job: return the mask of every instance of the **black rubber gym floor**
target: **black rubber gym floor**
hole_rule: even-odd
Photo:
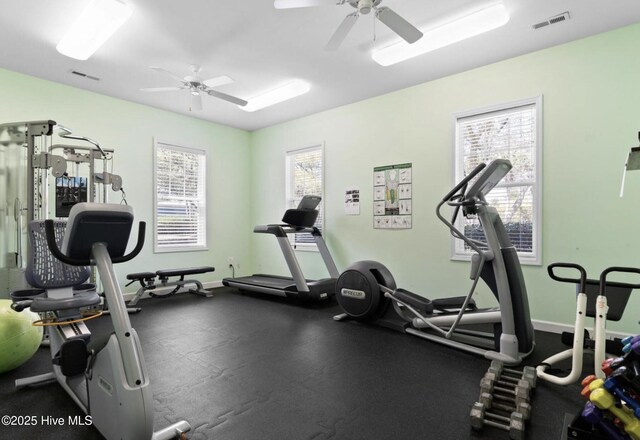
[[[181,419],[190,421],[192,439],[266,440],[387,439],[509,439],[508,433],[489,427],[482,433],[471,432],[468,411],[479,395],[479,382],[489,366],[488,360],[417,338],[377,327],[370,327],[351,322],[334,322],[331,317],[340,311],[337,305],[301,305],[279,298],[239,294],[228,288],[219,288],[210,299],[187,294],[164,299],[141,300],[142,312],[130,318],[140,337],[151,378],[154,398],[156,430]],[[49,371],[48,349],[42,348],[31,360],[21,367],[0,377],[0,415],[69,417],[82,414],[65,392],[55,383],[36,388],[13,390],[14,379]],[[579,385],[561,387],[540,381],[534,394],[532,418],[527,425],[526,439],[561,439],[565,412],[575,414],[582,404]],[[44,426],[40,423],[34,427],[0,427],[0,439],[92,439],[101,437],[93,427]],[[526,363],[531,366],[563,348],[557,335],[537,332],[537,349]],[[106,331],[110,324],[109,317],[100,317],[89,325],[95,333]]]

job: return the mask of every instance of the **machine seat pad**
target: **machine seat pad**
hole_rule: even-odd
[[[73,297],[58,299],[45,298],[41,297],[36,297],[30,305],[31,311],[36,312],[54,311],[76,309],[98,305],[101,301],[100,296],[94,291],[92,292],[82,292],[73,295]]]
[[[215,268],[210,266],[203,266],[201,267],[195,267],[179,269],[174,269],[160,270],[156,271],[156,275],[162,278],[167,278],[169,277],[201,274],[215,271]]]
[[[466,296],[455,297],[438,299],[433,300],[433,307],[440,310],[455,309],[460,309],[466,300]],[[467,306],[467,310],[473,310],[477,309],[476,303],[472,297]]]
[[[141,272],[139,273],[135,273],[129,274],[125,277],[129,280],[140,280],[151,279],[155,279],[156,275],[156,273],[150,272]]]
[[[428,299],[404,289],[399,288],[395,290],[394,295],[399,300],[408,304],[422,312],[428,315],[432,315],[434,307],[431,300]]]
[[[31,288],[33,289],[28,289],[18,290],[10,292],[10,297],[12,301],[16,302],[24,300],[32,300],[40,297],[44,297],[46,293],[46,289]]]

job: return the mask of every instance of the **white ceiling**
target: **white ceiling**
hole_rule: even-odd
[[[54,47],[85,6],[88,0],[2,0],[0,19],[0,67],[92,91],[248,130],[257,129],[386,93],[490,63],[620,27],[640,21],[640,1],[633,0],[502,0],[512,17],[505,27],[390,67],[381,67],[370,58],[371,50],[399,39],[380,22],[375,26],[376,38],[373,42],[373,15],[361,16],[338,52],[325,52],[323,47],[345,16],[355,10],[349,5],[276,10],[272,0],[126,0],[134,9],[132,18],[87,61],[78,61],[59,54]],[[188,92],[144,93],[139,88],[180,85],[147,66],[160,66],[181,76],[189,74],[189,64],[201,64],[204,79],[226,74],[236,82],[217,88],[222,92],[246,99],[294,78],[308,81],[312,88],[307,95],[249,114],[227,102],[205,96],[203,112],[188,112]],[[478,0],[383,0],[382,6],[388,6],[419,28],[423,29],[482,2]],[[566,11],[570,12],[572,20],[533,31],[530,25]],[[72,69],[101,78],[95,81],[70,75]]]

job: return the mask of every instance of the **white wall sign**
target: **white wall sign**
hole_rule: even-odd
[[[345,215],[360,215],[360,188],[349,188],[345,190]]]

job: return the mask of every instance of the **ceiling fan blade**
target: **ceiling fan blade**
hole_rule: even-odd
[[[202,104],[202,98],[200,94],[196,94],[190,93],[190,111],[200,111],[203,109]]]
[[[325,50],[334,51],[338,49],[354,25],[360,15],[356,12],[346,16],[345,18],[334,33],[329,41],[325,47]]]
[[[415,42],[423,36],[423,33],[388,7],[382,7],[377,9],[376,13],[376,17],[393,31],[410,44]]]
[[[247,101],[241,99],[230,95],[226,94],[213,90],[207,90],[207,93],[211,96],[242,106],[243,106],[247,105]]]
[[[209,87],[213,88],[224,85],[229,84],[234,82],[234,80],[226,75],[221,75],[223,76],[220,76],[203,81],[203,84]]]
[[[184,79],[175,74],[160,67],[154,66],[148,66],[152,69],[158,72],[164,73],[165,74],[177,80],[177,81],[184,82]]]
[[[274,0],[274,7],[277,9],[283,9],[296,8],[311,7],[327,5],[334,5],[343,3],[339,0]]]
[[[155,88],[142,88],[139,90],[146,92],[158,92],[173,91],[182,90],[186,88],[187,87],[157,87]]]

